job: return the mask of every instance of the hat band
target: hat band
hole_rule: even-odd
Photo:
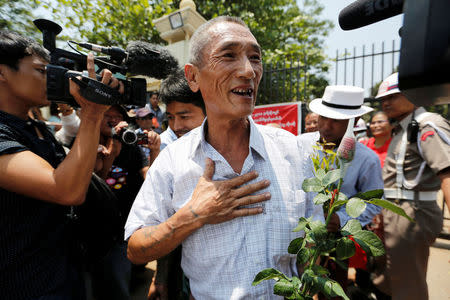
[[[352,105],[344,105],[329,103],[322,100],[322,104],[330,107],[344,109],[360,109],[362,105],[350,106]]]

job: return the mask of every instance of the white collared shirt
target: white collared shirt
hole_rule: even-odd
[[[310,170],[294,135],[284,130],[258,125],[250,118],[250,145],[249,154],[244,163],[241,174],[256,170],[260,176],[255,180],[269,179],[272,185],[260,192],[270,191],[272,198],[263,203],[264,213],[257,215],[238,218],[220,224],[206,225],[193,233],[182,243],[182,269],[189,279],[192,293],[195,299],[280,299],[273,295],[273,280],[266,281],[256,286],[251,285],[256,274],[266,268],[276,268],[289,276],[295,273],[295,256],[287,254],[287,249],[291,240],[304,234],[291,231],[296,227],[299,217],[315,215],[315,219],[323,220],[322,208],[313,205],[311,195],[305,194],[301,188],[305,172]],[[202,126],[192,131],[166,147],[154,162],[134,203],[125,226],[125,239],[129,238],[133,232],[142,227],[162,223],[188,202],[197,183],[204,170],[206,157],[211,158],[215,163],[214,180],[225,180],[238,176],[224,158],[205,140],[204,131],[205,120]]]
[[[178,139],[176,135],[173,130],[169,127],[167,127],[167,129],[163,132],[160,135],[161,144],[160,146],[160,150],[163,150],[165,147]]]

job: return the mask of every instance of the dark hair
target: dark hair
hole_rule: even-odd
[[[155,95],[159,97],[160,95],[161,94],[157,91],[150,91],[149,94],[149,98],[151,98],[151,96]]]
[[[6,65],[15,70],[18,70],[18,62],[26,56],[30,56],[34,54],[40,57],[46,61],[50,61],[50,57],[47,50],[31,38],[25,37],[18,34],[14,32],[6,31],[0,31],[0,64]]]
[[[383,111],[377,111],[373,113],[370,119],[370,122],[372,122],[372,119],[377,115],[382,115],[386,116],[386,117],[389,122],[390,123],[392,124],[393,123],[391,119],[388,118],[387,114]]]
[[[196,106],[201,108],[206,115],[204,102],[200,92],[193,92],[190,88],[188,83],[185,77],[183,70],[178,70],[177,72],[169,76],[162,81],[160,91],[160,97],[161,101],[167,105],[173,102],[179,102],[188,104],[192,104]]]

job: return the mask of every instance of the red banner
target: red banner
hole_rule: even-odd
[[[275,104],[259,106],[255,107],[255,109],[252,115],[253,120],[258,124],[264,125],[272,123],[277,123],[284,129],[296,135],[301,134],[301,102],[290,102],[292,103]]]

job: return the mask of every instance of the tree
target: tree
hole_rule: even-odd
[[[301,68],[307,82],[307,89],[303,91],[305,79],[299,78],[285,84],[300,89],[295,95],[302,95],[309,99],[322,92],[327,83],[320,74],[328,71],[328,66],[323,49],[323,37],[327,35],[332,25],[331,21],[322,20],[318,17],[323,9],[317,0],[303,0],[300,6],[293,0],[265,0],[257,1],[235,0],[196,0],[197,9],[207,20],[219,15],[232,15],[241,17],[248,25],[263,49],[263,60],[265,64],[274,64],[283,62],[287,68]],[[130,40],[143,40],[155,43],[164,43],[154,25],[153,20],[170,13],[179,7],[180,0],[32,0],[41,2],[43,7],[51,13],[52,19],[67,28],[71,39],[79,39],[90,42],[104,45],[125,47]],[[20,7],[27,7],[27,1],[21,0],[13,0]],[[273,101],[289,101],[301,99],[287,97],[283,99],[273,99]],[[69,39],[61,35],[58,39]],[[317,83],[321,85],[311,85]]]
[[[79,34],[82,39],[92,43],[104,45],[126,47],[129,41],[136,40],[142,40],[157,43],[163,43],[152,21],[176,9],[171,0],[67,0],[44,0],[47,1],[46,7],[51,10],[54,19],[67,28]]]
[[[35,27],[32,21],[34,18],[33,11],[37,8],[39,4],[38,0],[27,1],[19,0],[0,0],[0,14],[2,17],[0,20],[0,30],[9,30],[16,31],[25,35],[33,37],[39,37],[39,33],[37,32]]]

